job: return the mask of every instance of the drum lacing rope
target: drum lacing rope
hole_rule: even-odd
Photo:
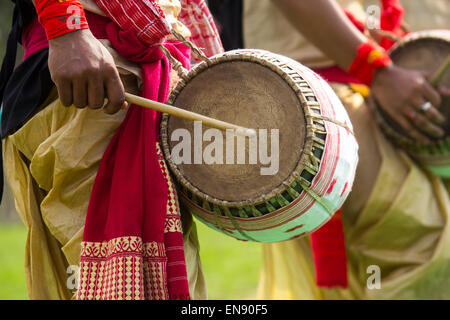
[[[253,238],[243,231],[227,207],[224,207],[225,215],[228,217],[235,228],[245,239],[252,241],[259,242]],[[219,207],[217,205],[213,205],[214,207],[212,211],[213,211],[217,227],[223,231],[225,231],[225,229],[220,221],[219,217],[223,216],[220,211]]]
[[[322,198],[314,191],[307,185],[309,184],[307,181],[300,177],[297,181],[306,193],[314,199],[325,209],[330,216],[334,216],[333,215],[335,211],[330,208],[323,198]]]
[[[212,211],[214,214],[215,222],[218,228],[222,230],[223,231],[225,231],[225,229],[221,222],[220,221],[219,217],[222,216],[222,215],[218,206],[217,205],[213,205],[213,209]]]
[[[213,208],[212,210],[211,210],[208,199],[204,199],[203,202],[202,207],[207,210],[214,213],[214,220],[217,227],[221,230],[225,232],[226,232],[226,230],[222,223],[220,221],[219,217],[223,216],[221,210],[220,212],[220,208],[215,204],[212,204]],[[225,214],[230,220],[235,228],[242,236],[248,240],[253,241],[257,241],[250,236],[242,230],[237,222],[227,207],[224,208]],[[257,215],[261,217],[261,214]]]
[[[203,61],[208,62],[210,61],[206,55],[193,43],[189,41],[182,35],[174,30],[172,30],[172,34],[174,35],[176,39],[184,43],[187,47],[191,49],[192,53],[194,53],[199,59]]]
[[[225,208],[224,206],[224,210],[227,217],[229,218],[233,225],[240,234],[248,240],[258,242],[258,241],[254,239],[242,230],[237,222],[234,218],[234,217],[226,206]]]

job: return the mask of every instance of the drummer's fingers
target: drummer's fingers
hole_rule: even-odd
[[[438,85],[438,89],[437,87],[439,93],[443,96],[450,96],[450,89],[442,85]]]
[[[411,121],[417,129],[426,134],[432,137],[439,138],[444,136],[445,134],[444,130],[442,129],[438,126],[434,124],[424,115],[416,112],[415,116],[411,119]]]
[[[412,123],[413,119],[417,116],[417,112],[414,110],[409,110],[411,111],[407,113],[407,118],[403,117],[400,117],[396,119],[398,123],[412,139],[414,139],[425,144],[427,144],[431,143],[430,139],[425,135],[415,128],[415,127]]]
[[[107,94],[108,102],[104,108],[104,112],[108,114],[114,114],[126,106],[125,95],[124,87],[120,79],[118,72],[114,69],[115,70],[111,70],[111,76],[105,80],[105,90]]]
[[[440,106],[442,101],[439,92],[434,88],[432,86],[429,82],[425,80],[422,84],[422,93],[426,100],[430,102],[435,106],[438,107]]]
[[[426,100],[422,98],[423,99],[418,99],[414,100],[413,104],[416,110],[423,112],[424,115],[432,122],[438,125],[443,125],[446,121],[445,117],[438,111],[434,105],[432,105],[426,110],[422,111],[421,108],[425,105],[427,101]]]
[[[450,89],[440,84],[437,84],[436,87],[437,92],[442,96],[450,96]],[[420,72],[427,81],[426,82],[431,86],[432,74],[426,71],[422,71]]]

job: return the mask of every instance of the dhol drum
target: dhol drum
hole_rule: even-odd
[[[178,184],[180,199],[190,212],[208,226],[237,239],[264,242],[276,242],[296,238],[310,233],[326,223],[341,206],[351,190],[358,160],[358,144],[353,134],[350,120],[341,102],[326,82],[309,69],[293,60],[263,50],[236,50],[217,55],[198,64],[185,74],[169,96],[169,104],[221,120],[256,129],[257,135],[241,138],[231,133],[203,127],[199,124],[165,114],[162,118],[160,134],[164,155]]]
[[[401,129],[399,125],[388,117],[376,103],[376,112],[379,124],[386,135],[398,146],[404,149],[419,163],[437,175],[446,178],[450,178],[450,97],[442,97],[442,103],[438,110],[444,115],[447,121],[444,129],[446,133],[444,138],[435,140],[429,145],[423,145],[411,138]],[[431,30],[413,33],[407,36],[396,44],[389,52],[390,56],[395,64],[404,68],[425,71],[430,74],[434,74],[450,55],[450,30]],[[439,83],[450,88],[450,72],[446,72]]]

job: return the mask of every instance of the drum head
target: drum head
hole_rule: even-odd
[[[390,56],[395,64],[408,69],[419,70],[427,72],[430,76],[434,74],[450,54],[450,38],[448,32],[431,31],[418,33],[410,38],[405,39],[405,41],[391,51]],[[446,136],[450,136],[450,97],[442,97],[442,103],[438,110],[449,120],[444,128],[446,132]],[[439,83],[444,86],[450,89],[450,71],[446,73]],[[397,123],[384,116],[388,124],[398,132],[403,133]]]
[[[220,120],[255,129],[267,129],[267,152],[270,156],[272,141],[270,137],[271,129],[279,129],[279,171],[273,175],[262,175],[260,169],[270,165],[261,163],[258,149],[257,164],[249,164],[249,139],[245,144],[245,164],[237,164],[237,140],[234,138],[234,164],[226,164],[227,147],[223,130],[223,164],[178,164],[177,167],[183,177],[202,192],[216,199],[233,202],[245,201],[259,197],[270,192],[281,185],[295,170],[300,160],[305,141],[306,130],[304,113],[298,96],[286,81],[277,73],[266,66],[255,62],[224,59],[221,63],[216,64],[200,72],[186,84],[172,102],[175,106]],[[194,123],[170,115],[167,126],[167,138],[170,151],[180,142],[171,140],[172,131],[182,128],[189,130],[192,138],[191,159],[194,160],[194,140],[200,138],[194,135]],[[202,152],[212,142],[203,141]],[[203,125],[203,134],[209,127]],[[258,135],[258,144],[262,138]]]

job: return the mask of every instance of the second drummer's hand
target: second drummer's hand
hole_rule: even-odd
[[[403,69],[392,65],[377,71],[371,85],[371,89],[384,111],[398,123],[414,138],[427,144],[433,138],[443,137],[443,131],[441,126],[444,119],[437,109],[441,103],[441,99],[438,93],[420,72]],[[368,38],[353,25],[337,2],[332,0],[301,1],[297,0],[272,0],[280,9],[296,29],[344,70],[349,70],[356,56],[357,48],[362,44],[368,41]]]
[[[124,88],[115,65],[113,58],[106,48],[93,36],[90,30],[86,29],[72,32],[50,40],[49,43],[49,56],[48,63],[51,76],[53,81],[56,85],[61,103],[66,106],[74,105],[79,108],[88,107],[94,109],[98,109],[103,107],[105,99],[109,99],[105,107],[104,105],[104,113],[113,114],[126,106]]]
[[[407,132],[409,136],[423,143],[427,144],[431,142],[431,138],[439,138],[443,137],[445,133],[441,126],[447,121],[442,114],[437,110],[441,103],[441,94],[448,94],[443,89],[439,91],[434,89],[422,72],[404,69],[394,65],[391,65],[376,72],[371,89],[381,108]],[[428,102],[431,102],[431,107],[424,111],[420,109]]]

